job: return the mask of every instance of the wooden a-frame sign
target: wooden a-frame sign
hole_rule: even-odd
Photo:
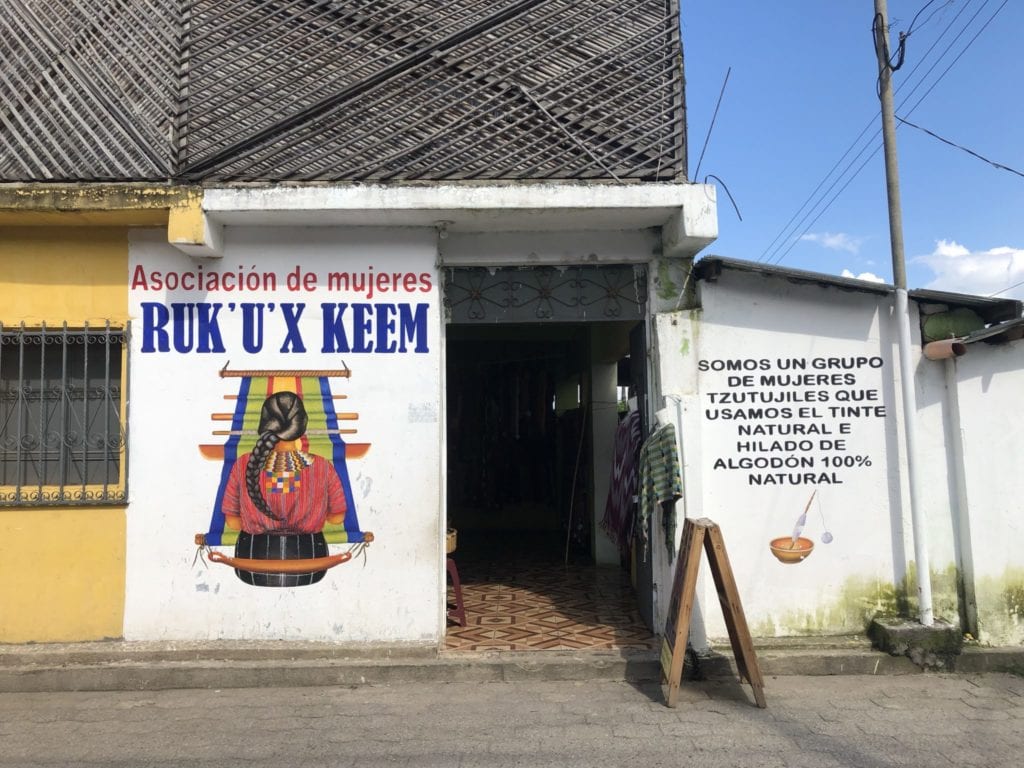
[[[661,653],[661,665],[664,677],[668,683],[667,706],[676,707],[683,669],[688,633],[693,610],[702,545],[708,556],[708,562],[716,587],[739,673],[752,686],[754,698],[758,707],[765,708],[764,685],[720,529],[717,524],[705,518],[685,521]]]

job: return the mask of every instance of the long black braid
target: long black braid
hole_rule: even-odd
[[[258,428],[259,436],[255,446],[251,453],[246,471],[246,485],[249,496],[256,507],[267,517],[279,521],[283,519],[272,512],[265,499],[260,481],[264,465],[268,456],[279,442],[296,440],[305,433],[308,421],[308,417],[301,399],[293,392],[282,391],[269,396],[263,404]]]

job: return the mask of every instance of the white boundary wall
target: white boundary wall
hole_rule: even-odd
[[[791,282],[782,278],[726,270],[716,282],[700,282],[701,311],[663,313],[656,317],[659,385],[668,416],[677,419],[684,467],[684,510],[688,517],[707,517],[721,524],[748,620],[755,635],[814,635],[859,632],[876,612],[893,612],[908,595],[914,603],[913,546],[903,456],[903,431],[890,295]],[[976,342],[957,363],[959,411],[963,430],[969,515],[966,528],[959,525],[953,469],[953,426],[943,364],[914,355],[923,482],[936,614],[957,622],[960,604],[957,579],[970,578],[972,559],[983,642],[1018,643],[1024,639],[1021,620],[1024,571],[1015,543],[1023,540],[1024,514],[1019,504],[1024,481],[1014,465],[1022,428],[1018,400],[1024,378],[1024,344],[1018,341],[998,347]],[[802,533],[815,547],[801,563],[783,564],[769,551],[770,540],[790,536],[814,491]],[[713,584],[705,572],[697,595],[709,638],[726,636]],[[663,621],[671,580],[671,563],[658,552],[660,613]],[[700,647],[705,627],[697,624],[692,639]],[[796,382],[779,377],[812,376]]]

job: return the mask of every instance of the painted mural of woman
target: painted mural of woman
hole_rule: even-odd
[[[334,466],[325,459],[301,450],[301,438],[305,434],[308,418],[302,399],[294,392],[282,391],[269,396],[263,404],[258,427],[258,439],[251,453],[241,455],[233,466],[225,489],[222,504],[226,527],[239,531],[235,552],[236,557],[272,560],[302,560],[327,557],[328,548],[322,532],[325,523],[341,523],[347,512],[345,492]],[[324,571],[305,573],[253,573],[235,570],[242,580],[257,586],[298,586],[314,583],[323,578]]]

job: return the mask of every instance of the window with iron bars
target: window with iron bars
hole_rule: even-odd
[[[128,327],[112,327],[109,321],[101,326],[63,327],[0,326],[0,506],[81,505],[126,503],[126,380]]]

